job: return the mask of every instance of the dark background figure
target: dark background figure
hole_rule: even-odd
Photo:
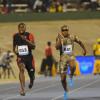
[[[98,1],[99,0],[91,0],[91,9],[92,11],[96,11],[98,6],[99,6]]]
[[[53,52],[52,48],[51,43],[52,42],[48,41],[45,49],[45,58],[43,58],[41,65],[40,71],[39,74],[43,74],[46,70],[47,68],[45,67],[48,67],[49,75],[52,76],[52,71],[51,73],[53,62],[54,64]]]
[[[33,7],[35,2],[35,0],[27,0],[28,7],[30,11],[33,11]]]
[[[47,47],[45,49],[46,62],[46,63],[48,67],[49,72],[50,71],[50,76],[52,76],[52,72],[51,71],[52,71],[53,61],[53,51],[51,46],[51,42],[49,40],[47,43]]]
[[[7,12],[7,0],[2,0],[3,8],[2,7],[2,11],[5,15]]]
[[[9,14],[12,10],[12,6],[11,8],[12,4],[12,0],[7,0],[7,2],[8,8],[7,6],[8,10],[8,12]]]

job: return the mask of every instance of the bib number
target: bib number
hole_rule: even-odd
[[[72,52],[72,45],[68,45],[66,46],[62,46],[62,50],[64,54],[71,54]]]
[[[21,45],[23,46],[18,46],[18,51],[19,55],[28,55],[29,53],[28,46],[26,45]]]

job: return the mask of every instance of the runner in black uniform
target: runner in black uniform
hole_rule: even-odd
[[[17,56],[17,62],[19,70],[19,78],[21,87],[20,90],[20,94],[24,96],[25,94],[25,79],[24,72],[24,68],[26,68],[28,72],[30,80],[29,88],[31,89],[32,88],[35,77],[35,69],[34,60],[32,54],[32,49],[35,49],[35,44],[34,37],[31,33],[27,32],[26,31],[26,25],[24,23],[20,23],[18,26],[18,30],[19,32],[15,34],[14,33],[13,40],[13,50],[14,52]]]

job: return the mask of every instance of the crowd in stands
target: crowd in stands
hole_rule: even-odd
[[[83,10],[87,9],[86,10],[88,9],[93,10],[97,10],[97,9],[99,6],[100,0],[0,0],[0,4],[1,4],[3,5],[1,11],[4,10],[2,11],[9,12],[13,12],[17,7],[15,7],[15,8],[11,6],[14,4],[26,4],[27,6],[27,11],[38,12],[67,12],[69,8],[70,9],[75,11],[79,10]],[[20,7],[18,6],[18,8],[21,8],[21,5]],[[1,9],[1,5],[0,7]]]

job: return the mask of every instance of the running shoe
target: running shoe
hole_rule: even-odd
[[[64,93],[64,100],[68,100],[68,95],[66,91]]]

